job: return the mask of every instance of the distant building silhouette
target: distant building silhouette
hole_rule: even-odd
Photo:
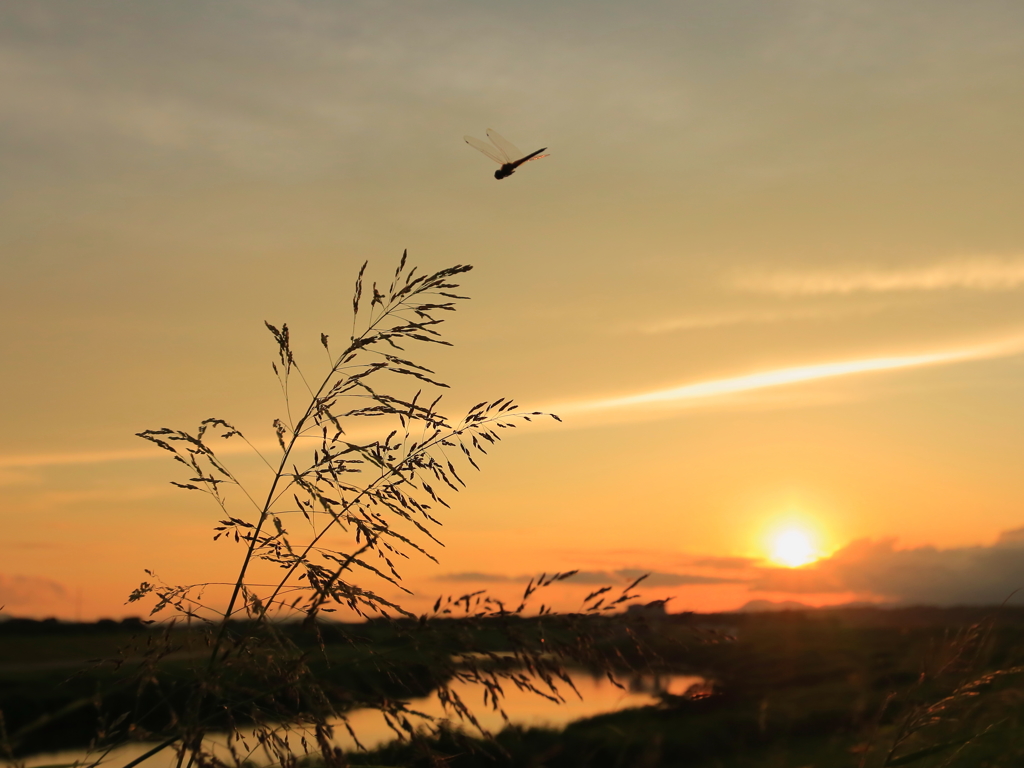
[[[626,615],[630,617],[655,618],[664,618],[667,614],[666,606],[668,599],[649,602],[646,604],[633,604],[629,605],[626,611]]]

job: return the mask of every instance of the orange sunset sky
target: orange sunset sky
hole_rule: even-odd
[[[0,599],[5,615],[91,619],[139,613],[123,601],[150,568],[174,584],[229,578],[238,552],[211,537],[219,511],[168,483],[182,478],[170,461],[133,433],[223,417],[266,446],[281,407],[264,320],[289,324],[302,353],[315,354],[320,333],[349,334],[352,279],[365,258],[373,277],[388,275],[404,249],[425,270],[472,263],[462,285],[471,298],[445,326],[452,348],[426,350],[425,358],[452,387],[443,400],[452,411],[504,395],[564,419],[519,429],[489,456],[443,518],[437,564],[415,557],[402,567],[417,611],[442,594],[487,588],[506,595],[539,571],[581,570],[550,596],[568,609],[597,584],[622,584],[648,571],[644,599],[672,597],[671,610],[730,610],[759,599],[820,605],[865,600],[893,603],[999,603],[1024,584],[1024,143],[1024,4],[998,0],[629,2],[369,2],[200,0],[188,3],[7,1],[0,9],[0,347]],[[551,155],[498,182],[491,162],[462,142],[492,126],[528,152],[546,145]],[[253,460],[233,453],[245,473]]]

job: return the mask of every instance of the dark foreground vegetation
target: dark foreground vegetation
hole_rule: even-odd
[[[712,689],[685,695],[663,695],[658,705],[612,713],[574,723],[562,731],[508,728],[492,741],[451,732],[342,757],[347,764],[401,766],[745,766],[1007,766],[1024,764],[1024,678],[1017,674],[1023,651],[1024,610],[1011,609],[849,608],[819,611],[746,614],[590,617],[607,655],[620,655],[622,668],[701,675],[713,681]],[[177,700],[189,696],[191,660],[204,652],[188,629],[175,629],[174,652],[161,660],[160,687],[139,695],[136,659],[165,632],[135,622],[84,624],[8,620],[0,625],[0,702],[6,733],[24,733],[11,750],[16,755],[86,744],[109,729],[130,724],[141,732],[159,732]],[[319,634],[295,624],[285,630],[294,642],[308,649],[310,666],[342,710],[347,696],[354,701],[406,699],[424,696],[447,676],[452,657],[466,651],[500,652],[508,649],[508,623],[443,619],[424,624],[414,621],[321,625]],[[543,628],[535,619],[515,618],[519,632],[558,634],[558,617],[545,617]],[[208,707],[214,712],[221,703],[210,695]]]

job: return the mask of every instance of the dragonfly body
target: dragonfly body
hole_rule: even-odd
[[[545,147],[534,152],[514,162],[504,163],[500,169],[494,173],[496,179],[500,180],[509,176],[522,164],[533,159],[537,159],[547,148]]]
[[[491,129],[487,129],[487,134],[491,144],[469,136],[464,137],[466,142],[502,166],[493,175],[499,180],[506,178],[514,173],[517,168],[526,162],[544,157],[546,147],[524,156],[520,150]]]

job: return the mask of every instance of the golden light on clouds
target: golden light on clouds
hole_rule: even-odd
[[[995,341],[941,351],[897,356],[883,356],[767,370],[734,377],[716,379],[614,398],[585,400],[542,406],[542,410],[562,415],[627,409],[635,407],[680,405],[786,385],[869,373],[1015,356],[1024,351],[1024,335],[1014,335]],[[153,458],[159,454],[147,449],[0,455],[0,468],[25,468],[62,465],[103,463]],[[249,448],[241,443],[223,447],[221,453],[249,452]],[[259,443],[260,449],[273,450],[273,442]]]
[[[813,380],[843,376],[853,374],[912,367],[943,362],[954,358],[957,353],[930,354],[845,361],[764,371],[742,376],[696,383],[669,389],[591,403],[588,407],[597,409],[670,402],[713,397]]]

